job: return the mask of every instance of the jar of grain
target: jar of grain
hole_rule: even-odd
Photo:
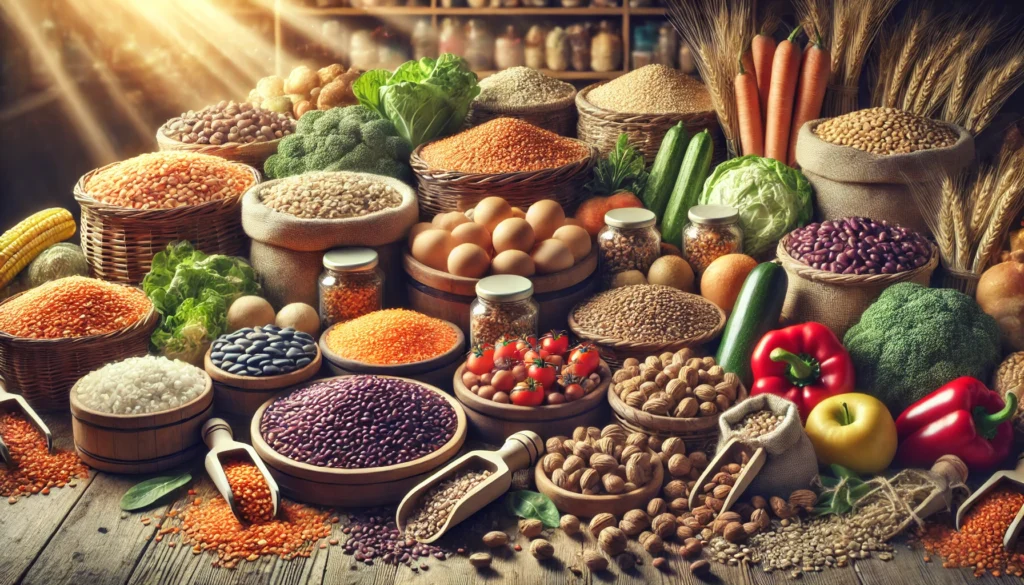
[[[476,71],[493,69],[494,38],[485,23],[479,19],[470,19],[466,26],[466,43],[464,57],[472,70]]]
[[[438,56],[438,38],[436,32],[429,19],[419,19],[416,24],[411,35],[411,40],[413,59],[417,60],[427,57],[436,59]]]
[[[344,322],[381,309],[383,297],[384,276],[378,265],[378,255],[375,250],[368,248],[339,248],[328,251],[323,258],[324,270],[319,280],[319,311],[323,330],[338,322]]]
[[[458,55],[462,55],[465,50],[465,37],[459,20],[451,17],[447,17],[442,20],[439,34],[438,47],[439,53],[452,53]]]
[[[685,258],[697,275],[701,275],[711,262],[723,255],[742,252],[743,233],[739,225],[738,211],[732,207],[721,205],[699,205],[691,208],[688,212],[689,223],[684,227],[682,235],[682,251]]]
[[[495,49],[494,60],[496,69],[501,70],[524,65],[525,61],[523,38],[516,33],[515,26],[510,24],[506,28],[505,33],[497,38],[495,42]]]
[[[622,64],[622,38],[618,31],[607,21],[602,20],[599,25],[597,33],[593,37],[591,45],[591,70],[598,72],[609,72],[621,70]]]
[[[524,51],[524,58],[525,66],[535,69],[541,69],[545,68],[545,41],[548,30],[546,26],[534,24],[530,27],[524,39],[525,46]]]
[[[578,23],[569,26],[566,30],[568,36],[571,49],[571,65],[573,70],[578,71],[588,71],[590,66],[591,33],[589,25],[585,23]]]
[[[556,26],[548,32],[545,43],[545,59],[547,68],[556,71],[566,71],[569,67],[570,55],[571,51],[569,43],[569,38],[565,30],[561,27]]]
[[[525,338],[537,334],[538,327],[539,305],[533,298],[533,283],[525,277],[513,275],[496,275],[479,280],[475,288],[477,297],[470,305],[470,335],[472,344],[492,344],[504,336]]]
[[[623,208],[611,210],[605,214],[605,227],[597,234],[601,275],[605,282],[610,282],[615,274],[636,269],[646,275],[653,262],[659,257],[661,237],[656,227],[656,216],[651,210],[640,208]]]
[[[678,39],[677,34],[671,24],[665,23],[658,30],[658,38],[653,50],[653,62],[675,69],[678,56]]]

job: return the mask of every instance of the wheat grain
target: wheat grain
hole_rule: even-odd
[[[965,127],[976,135],[985,128],[1006,101],[1024,82],[1024,34],[1020,34],[1001,51],[989,59],[983,67],[985,71],[968,102]]]

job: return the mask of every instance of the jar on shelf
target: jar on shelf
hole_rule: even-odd
[[[653,61],[666,67],[675,68],[678,56],[678,38],[676,32],[670,24],[666,23],[659,27],[657,35],[657,40],[653,50]]]
[[[469,8],[479,9],[484,8],[488,6],[491,0],[467,0],[467,4]]]
[[[465,36],[460,22],[456,18],[447,17],[442,20],[438,37],[438,45],[439,53],[450,53],[461,56],[465,53]]]
[[[411,40],[413,59],[418,60],[425,57],[433,58],[437,58],[439,54],[438,49],[438,37],[429,19],[419,19],[416,24],[411,35]]]
[[[561,0],[561,6],[565,8],[579,8],[585,4],[585,0]]]
[[[545,68],[545,42],[548,31],[547,26],[534,24],[529,28],[524,39],[524,61],[526,66],[535,69],[541,69]]]
[[[743,234],[739,224],[739,214],[735,208],[722,205],[699,205],[690,208],[688,212],[689,223],[685,226],[682,235],[682,250],[684,257],[697,275],[702,274],[709,264],[723,255],[742,252]]]
[[[605,213],[605,226],[597,235],[601,275],[605,282],[609,282],[616,274],[631,270],[639,270],[645,277],[651,265],[660,255],[661,235],[655,226],[657,219],[652,211],[642,208],[619,208]]]
[[[599,25],[597,33],[593,37],[591,45],[591,70],[598,72],[608,72],[617,71],[622,68],[623,49],[621,36],[608,20],[602,20]]]
[[[326,252],[323,258],[324,270],[318,282],[319,312],[323,330],[337,322],[344,322],[381,309],[383,300],[384,275],[378,266],[378,255],[375,250],[368,248],[338,248]]]
[[[571,51],[571,65],[573,70],[578,71],[588,71],[590,67],[591,33],[589,24],[585,23],[579,23],[568,26],[566,30],[569,40]]]
[[[545,43],[545,61],[548,69],[555,71],[568,71],[570,55],[570,49],[568,37],[564,28],[556,26],[548,33]]]
[[[655,32],[654,27],[649,24],[644,25],[636,26],[633,31],[633,39],[631,55],[631,64],[633,70],[653,63],[653,51],[655,40]]]
[[[466,43],[464,57],[473,71],[489,70],[493,68],[494,39],[486,25],[481,19],[470,19],[466,26]]]
[[[524,337],[536,335],[538,328],[539,305],[533,298],[533,284],[528,278],[514,275],[496,275],[480,279],[475,287],[477,298],[470,304],[470,335],[472,345],[481,344],[493,344],[503,336]]]
[[[360,29],[353,32],[350,37],[349,46],[349,57],[353,68],[365,70],[371,70],[377,68],[379,60],[378,46],[374,39],[373,31],[366,29]]]
[[[495,47],[494,60],[496,69],[501,70],[524,65],[525,61],[523,38],[517,34],[516,30],[514,25],[508,24],[504,34],[495,39]]]
[[[695,75],[697,72],[697,68],[695,60],[688,46],[684,43],[680,43],[678,54],[678,68],[684,73],[690,75]]]

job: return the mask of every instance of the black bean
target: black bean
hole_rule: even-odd
[[[262,366],[262,371],[264,375],[278,375],[282,373],[280,368],[271,364]]]
[[[296,360],[295,365],[299,368],[304,367],[312,362],[313,361],[309,358],[303,358]]]
[[[283,357],[285,356],[285,352],[278,348],[272,345],[262,349],[264,354],[265,353],[272,356]]]
[[[253,342],[243,337],[238,339],[234,340],[234,345],[244,348],[249,347]]]

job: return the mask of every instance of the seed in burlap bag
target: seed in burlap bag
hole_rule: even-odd
[[[810,440],[804,431],[797,406],[781,397],[770,394],[761,394],[744,400],[723,413],[719,419],[720,436],[717,450],[723,450],[731,438],[735,439],[753,448],[764,447],[767,456],[764,465],[748,488],[746,493],[787,498],[792,491],[810,488],[818,470],[817,459]],[[747,415],[761,410],[767,410],[784,417],[772,431],[751,439],[741,437],[732,429]]]

